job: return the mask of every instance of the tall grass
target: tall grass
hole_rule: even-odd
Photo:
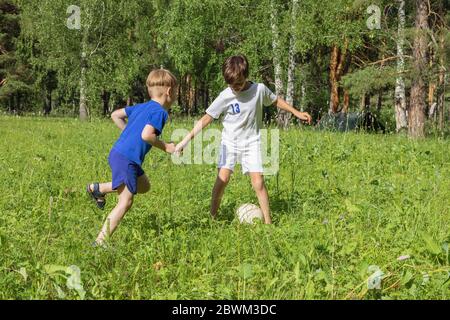
[[[210,193],[216,176],[215,165],[175,165],[160,151],[152,149],[143,167],[151,180],[152,188],[148,194],[136,198],[134,205],[112,238],[110,248],[106,250],[90,247],[107,213],[115,206],[115,196],[109,196],[105,212],[98,211],[85,194],[84,187],[87,182],[110,180],[111,176],[107,162],[108,152],[120,132],[108,121],[81,123],[76,120],[0,117],[0,191],[0,299],[356,299],[450,299],[449,243],[450,239],[450,141],[435,139],[415,141],[393,135],[339,134],[294,129],[281,133],[280,170],[278,176],[266,177],[274,225],[240,225],[234,217],[234,210],[243,202],[257,203],[248,178],[237,170],[225,193],[218,221],[209,220]],[[81,282],[85,295],[67,285],[70,274],[55,266],[67,267],[77,265],[81,271]],[[377,265],[384,272],[379,289],[368,289],[369,266]],[[191,122],[167,124],[163,138],[169,139],[172,129],[192,126]]]

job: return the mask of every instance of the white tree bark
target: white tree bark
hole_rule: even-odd
[[[295,71],[296,67],[295,52],[295,45],[296,41],[295,32],[295,24],[294,22],[297,14],[298,8],[298,0],[292,0],[291,24],[291,34],[290,39],[289,56],[288,71],[288,75],[286,95],[286,100],[290,106],[294,104],[295,80]]]
[[[278,15],[277,11],[276,0],[271,0],[271,21],[272,37],[273,57],[275,81],[275,85],[276,95],[284,99],[284,91],[283,76],[280,58],[281,54],[280,45],[280,38],[278,24]],[[294,89],[293,85],[295,68],[295,50],[294,52],[295,39],[290,38],[290,45],[289,53],[288,86],[287,91],[290,101],[287,102],[292,105],[293,101]],[[278,109],[277,114],[277,123],[280,128],[287,128],[289,124],[290,114],[282,110]],[[290,65],[293,61],[294,65]],[[297,2],[297,0],[292,1]]]
[[[407,111],[406,101],[405,84],[403,76],[405,69],[405,60],[403,51],[405,39],[405,9],[404,11],[405,1],[403,0],[397,0],[398,4],[398,24],[397,47],[397,54],[398,58],[397,63],[397,72],[398,74],[396,82],[395,95],[395,103],[396,125],[396,131],[398,132],[402,130],[407,129],[408,125],[407,116],[406,109]]]
[[[278,29],[277,12],[275,0],[271,0],[271,21],[272,37],[273,59],[274,68],[275,84],[276,95],[280,97],[284,98],[282,72],[281,62],[279,58],[280,54],[279,33]]]
[[[444,129],[445,109],[445,90],[447,73],[445,53],[445,40],[444,31],[443,27],[440,31],[439,48],[440,46],[439,57],[440,69],[439,74],[439,78],[437,106],[437,110],[439,118],[439,128],[442,133]]]
[[[87,54],[86,52],[87,48],[86,37],[83,37],[81,59],[81,64],[80,87],[80,93],[79,112],[79,116],[80,120],[84,121],[88,119],[87,103],[86,84],[87,59]]]
[[[291,23],[291,31],[289,48],[288,75],[287,85],[286,92],[286,100],[288,104],[292,106],[294,105],[295,83],[295,71],[296,67],[295,52],[295,45],[296,41],[295,32],[295,19],[297,14],[298,8],[298,0],[292,0]],[[279,125],[284,128],[288,128],[291,118],[291,114],[287,112],[283,111],[279,111]]]
[[[301,94],[300,107],[300,111],[303,112],[304,112],[306,105],[305,107],[306,97],[306,91],[305,82],[303,82],[301,86]]]

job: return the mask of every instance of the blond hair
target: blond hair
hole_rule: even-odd
[[[163,69],[158,69],[151,71],[147,78],[146,84],[149,92],[150,96],[161,94],[163,92],[163,88],[168,87],[176,89],[178,85],[178,82],[176,78],[169,70]]]

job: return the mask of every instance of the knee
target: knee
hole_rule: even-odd
[[[262,178],[258,178],[256,179],[252,179],[252,185],[253,189],[257,192],[264,190],[265,186],[264,181]]]
[[[133,198],[128,198],[126,199],[121,199],[119,203],[119,206],[126,210],[129,210],[132,206],[133,202]]]
[[[224,186],[228,185],[228,184],[230,180],[230,176],[219,176],[218,179],[220,183]]]

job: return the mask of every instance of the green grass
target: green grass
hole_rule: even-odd
[[[67,272],[55,270],[55,266],[79,266],[85,299],[450,299],[450,269],[448,244],[450,240],[450,141],[435,139],[416,141],[392,135],[379,135],[326,133],[295,129],[281,133],[280,173],[267,179],[274,225],[241,226],[234,217],[234,210],[244,202],[258,203],[247,178],[237,171],[225,193],[218,222],[209,220],[210,193],[216,174],[215,165],[173,165],[168,156],[157,150],[150,152],[143,167],[152,182],[152,191],[138,198],[111,240],[111,249],[105,250],[90,247],[106,215],[116,202],[115,196],[109,196],[105,212],[98,211],[83,191],[86,183],[111,179],[107,158],[109,150],[119,133],[109,120],[80,124],[77,120],[0,117],[0,213],[0,299],[77,299],[84,294],[66,286]],[[380,290],[367,290],[370,265],[378,265],[384,274]],[[192,127],[192,122],[168,123],[163,138],[167,139],[174,127]],[[400,255],[410,255],[406,261],[396,261]]]

